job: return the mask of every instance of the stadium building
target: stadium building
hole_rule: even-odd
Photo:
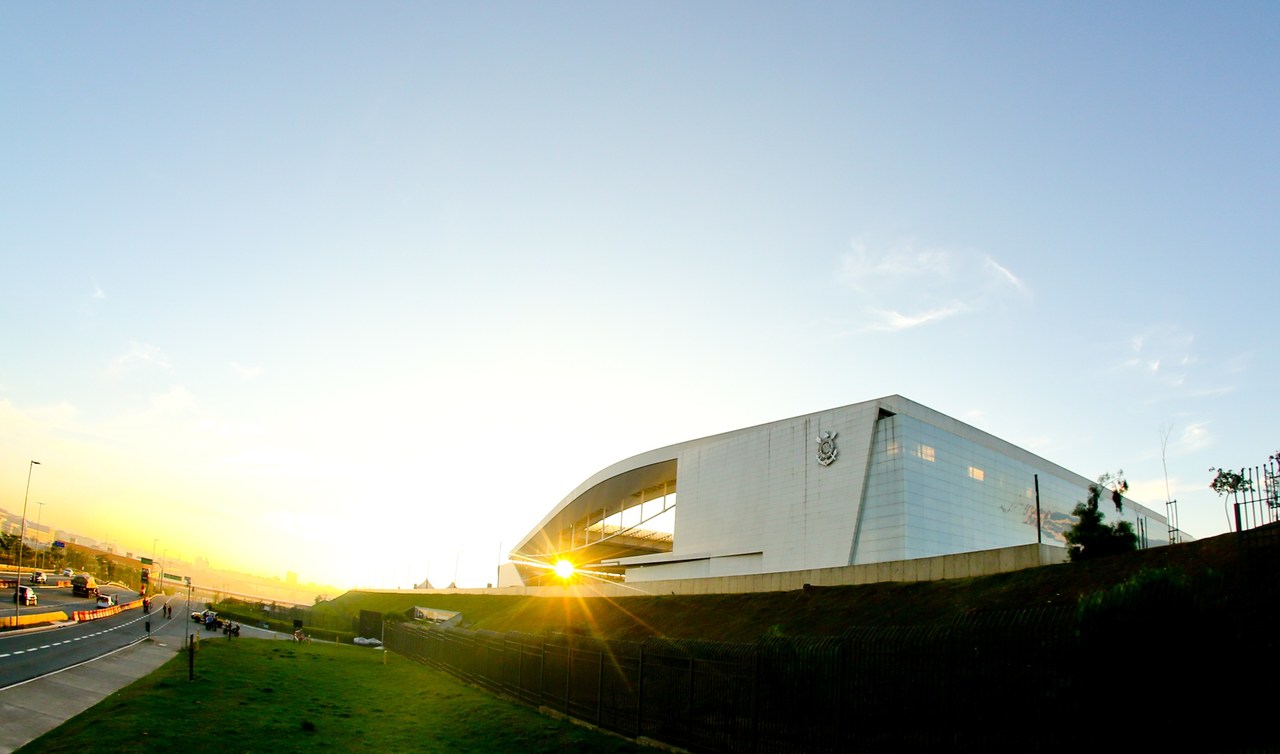
[[[900,396],[895,395],[663,447],[628,458],[598,472],[563,499],[511,552],[512,563],[500,568],[499,586],[534,585],[548,581],[548,567],[565,560],[597,577],[643,586],[645,582],[821,571],[929,559],[939,564],[948,556],[1030,546],[1038,563],[1065,560],[1065,533],[1073,522],[1071,511],[1086,495],[1090,480],[998,438]],[[1122,513],[1106,505],[1106,521],[1129,520],[1144,547],[1168,543],[1168,529],[1164,516],[1126,499]]]

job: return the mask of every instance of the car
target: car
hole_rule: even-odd
[[[61,572],[62,577],[73,577],[74,573],[73,569],[69,568],[64,568]]]
[[[19,586],[14,597],[14,601],[22,605],[28,605],[32,606],[38,604],[38,597],[34,589],[28,586]]]
[[[47,582],[47,575],[40,571],[33,571],[30,575],[30,584],[42,584]]]
[[[118,603],[116,595],[99,594],[97,597],[97,608],[102,609],[117,606]]]
[[[192,612],[191,617],[192,621],[201,625],[205,626],[206,630],[211,630],[220,629],[226,621],[218,616],[217,612],[209,609],[199,612]]]

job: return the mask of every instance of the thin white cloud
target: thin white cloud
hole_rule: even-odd
[[[856,290],[863,290],[885,282],[918,277],[945,275],[949,272],[951,264],[951,252],[939,249],[917,249],[910,243],[905,243],[885,253],[874,253],[864,243],[854,241],[851,245],[852,249],[841,258],[843,282]]]
[[[1152,405],[1169,401],[1217,397],[1235,392],[1235,386],[1222,386],[1224,387],[1205,388],[1161,395],[1153,395],[1144,401],[1144,405]],[[1181,375],[1176,379],[1169,382],[1174,387],[1180,388],[1184,386],[1185,380]]]
[[[1130,354],[1118,360],[1108,371],[1136,370],[1146,373],[1169,388],[1183,388],[1187,383],[1188,374],[1197,366],[1198,359],[1193,350],[1196,338],[1192,333],[1173,323],[1155,323],[1128,337],[1127,343]]]
[[[90,296],[94,299],[106,299],[106,294],[95,278],[93,281],[93,292]]]
[[[1208,427],[1209,421],[1202,421],[1190,424],[1183,429],[1175,443],[1175,449],[1180,453],[1185,453],[1202,450],[1212,444],[1214,438]]]
[[[150,413],[170,416],[186,414],[195,407],[194,397],[186,388],[179,386],[174,386],[164,393],[155,394],[150,397]]]
[[[107,367],[108,374],[117,374],[137,366],[149,366],[164,369],[169,369],[171,365],[163,353],[155,346],[149,344],[132,342],[129,351],[113,359]]]
[[[896,332],[942,321],[964,313],[984,308],[1013,292],[1028,297],[1030,289],[1014,272],[1000,264],[989,255],[978,252],[920,245],[910,241],[901,241],[885,249],[877,249],[861,241],[853,241],[847,253],[841,256],[839,278],[846,288],[855,293],[863,311],[862,331]]]
[[[988,255],[985,259],[985,263],[989,269],[993,270],[997,276],[1001,278],[1019,291],[1024,293],[1028,291],[1027,287],[1022,280],[1015,275],[1009,270],[998,263]]]
[[[263,371],[261,366],[245,366],[233,361],[234,362],[230,362],[230,367],[235,374],[242,380],[248,381],[259,377]]]
[[[1165,501],[1166,493],[1165,481],[1163,477],[1144,479],[1128,479],[1129,489],[1125,496],[1160,512],[1159,506]],[[1170,479],[1169,489],[1174,488],[1175,479]]]
[[[929,310],[913,314],[907,314],[894,310],[872,310],[872,314],[879,320],[869,324],[864,329],[872,331],[895,332],[912,328],[949,318],[964,311],[966,307],[962,304],[957,303],[952,305]]]

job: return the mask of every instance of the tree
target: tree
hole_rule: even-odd
[[[1252,481],[1241,473],[1221,468],[1211,468],[1210,471],[1216,471],[1215,478],[1211,481],[1210,486],[1218,495],[1222,496],[1250,491],[1253,487]]]
[[[52,570],[60,570],[65,559],[65,548],[55,547],[51,547],[46,551],[45,558],[46,567]]]
[[[0,552],[3,552],[9,561],[13,562],[17,552],[18,542],[20,538],[17,534],[0,533]]]
[[[1129,489],[1122,470],[1113,476],[1108,473],[1099,477],[1096,483],[1090,483],[1087,501],[1076,505],[1072,513],[1078,520],[1064,535],[1069,546],[1069,556],[1072,561],[1082,561],[1137,550],[1138,539],[1129,522],[1121,521],[1114,525],[1104,523],[1105,516],[1099,509],[1099,504],[1104,494],[1108,492],[1117,512],[1123,512],[1123,494]]]
[[[96,560],[100,577],[110,580],[114,579],[115,569],[115,564],[112,559],[105,555],[96,555]]]
[[[1280,454],[1280,450],[1268,457],[1267,462],[1259,469],[1254,470],[1263,487],[1259,491],[1255,484],[1255,477],[1246,473],[1247,470],[1242,468],[1239,472],[1219,467],[1210,467],[1209,471],[1216,473],[1209,486],[1220,496],[1231,496],[1239,502],[1240,493],[1260,492],[1270,508],[1280,508]]]

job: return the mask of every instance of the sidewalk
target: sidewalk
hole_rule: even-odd
[[[0,754],[8,754],[99,702],[107,696],[155,670],[182,649],[182,637],[154,637],[143,640],[103,657],[0,691]]]

